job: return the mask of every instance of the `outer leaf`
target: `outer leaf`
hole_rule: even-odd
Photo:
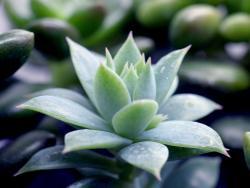
[[[123,68],[127,61],[130,64],[136,64],[137,62],[141,57],[140,51],[139,50],[133,38],[132,33],[130,33],[127,39],[119,50],[115,56],[114,61],[115,61],[115,65],[117,73],[119,74],[121,73]]]
[[[131,97],[132,97],[135,89],[138,78],[138,76],[136,72],[134,67],[132,66],[131,66],[128,71],[124,76],[125,77],[122,77],[124,82],[126,85]]]
[[[100,113],[107,121],[111,121],[114,114],[131,101],[130,96],[125,84],[124,83],[118,75],[111,70],[105,66],[101,65],[98,70],[96,75],[95,82],[95,96],[97,103],[98,109]]]
[[[152,100],[138,100],[126,106],[116,113],[112,120],[112,124],[114,129],[117,133],[121,135],[129,138],[133,138],[143,131],[147,126],[153,117],[156,113],[158,108],[158,106],[156,102]]]
[[[159,104],[165,99],[170,88],[175,78],[183,59],[188,50],[189,50],[190,46],[187,47],[180,50],[177,50],[172,52],[163,57],[159,60],[154,68],[157,88],[156,99]]]
[[[162,123],[154,129],[149,130],[142,133],[138,140],[149,140],[172,146],[190,148],[199,149],[204,151],[213,152],[218,152],[228,156],[228,155],[218,134],[214,130],[207,126],[203,124],[195,122],[187,121],[168,121]]]
[[[118,148],[120,147],[131,143],[131,141],[127,139],[121,137],[115,134],[103,131],[92,130],[88,130],[87,129],[83,130],[79,130],[68,133],[65,137],[65,147],[64,152],[69,152],[87,149],[98,149],[105,148],[103,149],[112,148]]]
[[[27,172],[43,170],[57,169],[72,168],[79,168],[90,167],[104,169],[108,169],[106,170],[117,172],[117,170],[115,162],[111,159],[103,156],[91,151],[87,151],[75,152],[67,154],[62,154],[63,146],[53,146],[55,147],[50,147],[42,150],[38,152],[18,171],[16,175],[22,174]]]
[[[87,98],[74,91],[68,89],[60,88],[49,88],[51,89],[47,89],[33,93],[34,94],[29,95],[31,98],[40,96],[45,95],[60,97],[68,99],[80,104],[81,105],[90,110],[94,112],[97,110],[95,108]]]
[[[110,130],[110,129],[106,122],[98,116],[96,115],[79,104],[67,99],[59,97],[51,96],[40,96],[32,99],[17,107],[24,109],[28,109],[36,111],[47,115],[68,123],[76,126],[79,128],[87,128],[101,130]]]
[[[160,180],[161,176],[160,178],[160,172],[163,166],[166,162],[168,158],[168,154],[169,154],[167,147],[159,143],[146,141],[144,142],[139,142],[131,145],[123,149],[119,152],[122,159],[131,164],[137,167],[147,171],[151,173]]]
[[[188,120],[193,121],[201,118],[204,117],[214,111],[221,108],[221,106],[210,100],[201,96],[192,94],[177,94],[179,95],[175,95],[170,98],[169,99],[159,111],[160,113],[165,114],[166,114],[169,120]]]
[[[245,160],[249,169],[250,169],[250,132],[246,132],[244,135],[244,140],[243,147],[245,158]]]
[[[134,100],[143,99],[152,99],[154,100],[156,96],[156,85],[154,73],[152,68],[151,63],[147,63],[145,67],[141,73],[139,77],[138,81],[136,85],[133,97]]]
[[[216,187],[218,179],[219,179],[220,167],[220,162],[221,162],[220,158],[214,158],[216,157],[210,158],[206,157],[200,157],[198,158],[190,159],[180,166],[173,171],[164,182],[162,186],[162,187],[175,188],[184,188],[182,187],[189,188],[196,188],[200,187],[205,188],[212,188]]]
[[[75,70],[82,85],[91,101],[95,104],[94,92],[94,88],[93,85],[96,72],[98,67],[100,63],[97,57],[96,57],[89,51],[85,48],[74,42],[71,39],[67,38],[68,46],[69,44],[71,56]]]

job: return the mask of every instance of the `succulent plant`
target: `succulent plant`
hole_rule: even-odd
[[[20,30],[16,29],[17,30],[11,30],[7,32],[0,35],[0,80],[6,79],[7,78],[13,74],[25,63],[29,56],[33,48],[34,44],[34,37],[33,33],[24,30]]]
[[[65,168],[79,168],[103,169],[116,174],[120,179],[124,178],[124,172],[127,177],[134,175],[129,170],[133,166],[151,173],[159,179],[161,170],[166,161],[211,152],[217,152],[228,155],[219,135],[212,129],[205,125],[194,121],[207,115],[216,109],[220,109],[219,105],[206,98],[192,94],[180,94],[172,96],[178,84],[177,72],[185,55],[190,47],[185,48],[169,53],[158,61],[156,65],[151,65],[150,57],[145,64],[145,57],[140,52],[134,41],[131,33],[114,57],[106,49],[106,58],[102,59],[68,38],[72,59],[78,77],[88,97],[83,96],[76,92],[60,88],[48,89],[34,94],[32,98],[18,107],[40,112],[70,124],[78,130],[67,133],[65,137],[65,146],[57,146],[43,150],[34,155],[30,160],[17,174],[39,170]],[[113,158],[101,156],[95,152],[87,151],[91,149],[108,149],[114,156]],[[119,161],[127,165],[121,167]]]
[[[220,27],[220,32],[222,36],[226,39],[230,41],[246,41],[246,42],[250,40],[250,35],[249,31],[250,27],[250,18],[249,14],[245,13],[234,13],[236,14],[232,14],[229,16],[224,20],[223,21]]]
[[[173,44],[178,47],[182,47],[186,45],[191,44],[195,47],[203,46],[213,39],[217,32],[222,18],[222,14],[219,10],[212,6],[208,5],[196,4],[198,5],[192,5],[185,8],[178,12],[172,21],[170,25],[170,39]]]

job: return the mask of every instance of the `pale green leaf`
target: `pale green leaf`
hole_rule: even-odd
[[[114,114],[118,111],[124,106],[130,103],[131,99],[128,91],[126,87],[126,86],[122,80],[117,74],[107,67],[102,65],[101,65],[98,70],[96,76],[94,85],[95,89],[95,98],[97,103],[98,109],[100,113],[106,120],[110,122],[111,121]]]
[[[87,98],[80,94],[74,91],[68,89],[60,88],[51,88],[47,89],[30,94],[29,97],[31,98],[45,95],[52,96],[60,97],[68,99],[80,104],[81,105],[90,110],[94,112],[96,112],[96,110],[94,106],[92,104]]]
[[[157,126],[156,128],[148,130],[141,134],[138,140],[149,140],[172,146],[188,148],[199,149],[204,151],[213,152],[218,152],[223,154],[228,155],[224,147],[220,137],[213,129],[203,124],[195,122],[187,121],[166,121]]]
[[[128,71],[122,78],[124,82],[126,85],[131,97],[132,97],[134,92],[135,88],[138,78],[138,76],[136,72],[134,67],[132,66],[130,66]]]
[[[157,63],[154,68],[156,81],[157,90],[156,95],[156,99],[159,104],[165,99],[170,88],[176,76],[183,59],[190,47],[189,45],[188,47],[178,50],[172,52],[161,58]]]
[[[120,75],[121,79],[122,78],[127,74],[129,70],[129,66],[127,62],[126,62],[124,66]]]
[[[106,47],[105,53],[106,51],[106,58],[105,62],[106,66],[110,68],[110,69],[115,71],[115,67],[113,59],[108,49]]]
[[[160,106],[166,105],[165,104],[167,101],[175,92],[176,91],[179,84],[179,79],[177,75],[170,87],[164,100],[161,104]]]
[[[146,64],[145,59],[145,55],[143,54],[142,53],[141,57],[135,65],[136,66],[134,66],[136,70],[138,75],[140,75],[143,70],[144,69]]]
[[[91,101],[95,104],[94,91],[94,87],[93,85],[96,72],[101,62],[99,62],[99,58],[97,57],[92,53],[90,51],[71,40],[72,39],[67,38],[67,40],[70,50],[72,60],[75,70],[80,81],[83,87]]]
[[[143,142],[139,142],[126,147],[119,152],[121,158],[132,165],[147,171],[152,174],[159,179],[161,178],[160,176],[160,172],[163,166],[166,162],[168,158],[168,154],[169,154],[167,147],[159,143],[147,141]]]
[[[136,64],[137,62],[141,57],[140,51],[139,50],[135,42],[131,33],[130,34],[127,39],[118,51],[114,58],[116,70],[119,75],[121,73],[124,66],[127,61],[130,64]]]
[[[156,128],[159,124],[160,123],[166,120],[167,120],[167,116],[160,114],[158,114],[154,116],[151,120],[147,127],[147,130],[151,129]]]
[[[102,149],[115,148],[119,148],[125,145],[129,145],[132,141],[109,132],[93,130],[83,129],[85,130],[78,130],[67,133],[65,137],[65,147],[64,152],[69,152],[87,149]]]
[[[79,128],[85,128],[101,130],[106,130],[110,131],[110,128],[105,121],[95,114],[90,111],[79,104],[75,102],[68,99],[63,98],[54,96],[40,96],[31,99],[24,103],[17,107],[20,107],[18,108],[33,110],[47,115],[57,119],[73,125]]]
[[[133,98],[134,100],[143,99],[152,99],[154,100],[156,96],[156,83],[154,73],[151,64],[151,62],[150,62],[146,64],[144,69],[142,71],[137,82],[134,93]]]
[[[89,167],[109,170],[109,171],[113,172],[117,172],[118,169],[117,169],[115,161],[109,158],[88,150],[81,151],[64,154],[62,153],[63,149],[63,146],[54,146],[41,150],[34,155],[32,157],[17,173],[16,175],[19,175],[25,173],[34,171],[47,170],[57,169],[74,168],[80,168]]]
[[[146,129],[147,126],[156,113],[158,108],[158,104],[155,101],[151,100],[137,100],[123,108],[115,114],[112,120],[112,124],[115,131],[117,133],[121,135],[129,138],[133,138]]]
[[[167,102],[160,108],[159,112],[163,114],[167,115],[168,119],[171,120],[187,120],[194,121],[206,116],[215,110],[221,109],[221,106],[210,100],[201,96],[193,94],[178,94],[169,98]]]

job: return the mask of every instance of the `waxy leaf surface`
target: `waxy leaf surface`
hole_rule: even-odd
[[[168,154],[169,154],[167,147],[159,143],[147,141],[143,142],[139,142],[131,145],[123,149],[119,152],[122,159],[131,164],[132,165],[147,171],[152,174],[157,178],[160,179],[160,172],[163,166],[166,162],[168,158]]]
[[[19,106],[18,107],[23,109],[27,109],[39,112],[55,118],[57,119],[73,125],[79,128],[85,128],[101,130],[110,130],[110,129],[106,122],[98,116],[90,111],[79,104],[75,102],[64,98],[52,96],[41,96],[33,98]]]
[[[168,119],[171,120],[187,120],[194,121],[206,116],[215,110],[220,109],[220,105],[219,105],[212,101],[208,99],[198,95],[192,94],[180,94],[170,97],[168,100],[160,110],[160,113],[167,115]]]
[[[65,135],[65,147],[64,152],[68,152],[81,150],[88,149],[99,149],[104,148],[102,149],[113,148],[118,148],[122,146],[127,145],[131,143],[131,141],[125,138],[124,138],[112,133],[103,131],[92,130],[84,129],[86,130],[81,130],[73,131]]]

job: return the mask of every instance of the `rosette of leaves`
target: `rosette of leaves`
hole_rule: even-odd
[[[145,63],[145,59],[138,49],[131,34],[114,57],[106,49],[106,58],[102,59],[83,47],[77,44],[68,38],[73,64],[80,81],[88,97],[83,96],[73,91],[59,88],[45,90],[34,94],[30,100],[18,107],[37,111],[53,117],[70,124],[79,130],[69,132],[65,137],[65,146],[57,146],[38,152],[17,174],[38,170],[66,168],[78,168],[104,169],[115,174],[120,179],[124,178],[124,172],[127,178],[135,175],[120,163],[124,164],[137,171],[141,169],[151,173],[159,179],[161,170],[166,161],[209,152],[218,152],[227,156],[227,154],[220,137],[214,130],[203,124],[194,121],[221,107],[219,105],[203,97],[192,94],[183,94],[173,95],[178,83],[177,73],[183,59],[189,47],[172,52],[161,58],[156,65],[152,65],[149,58]],[[89,149],[107,149],[113,154],[113,158],[103,157]]]

